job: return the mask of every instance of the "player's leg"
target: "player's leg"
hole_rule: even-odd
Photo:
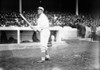
[[[41,34],[42,38],[41,36],[41,43],[43,47],[41,48],[44,48],[45,56],[46,58],[50,58],[48,51],[48,45],[47,47],[50,35],[50,30],[46,29],[44,29]]]
[[[45,60],[50,58],[48,51],[48,46],[47,48],[49,38],[50,36],[50,31],[47,29],[45,29],[41,31],[41,36],[40,34],[41,38],[40,36],[41,41],[40,39],[41,45],[40,49],[41,47],[41,52],[43,56],[41,57],[41,61],[39,62],[45,61]]]

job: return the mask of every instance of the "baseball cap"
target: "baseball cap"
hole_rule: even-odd
[[[38,6],[38,9],[44,11],[44,8],[40,6],[39,8]]]

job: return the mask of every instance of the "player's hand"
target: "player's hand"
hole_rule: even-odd
[[[37,27],[37,31],[41,31],[42,30],[41,27]]]
[[[41,29],[37,27],[37,31],[41,31]]]
[[[36,27],[32,26],[29,27],[35,31],[37,31]]]
[[[41,28],[36,26],[29,26],[35,31],[39,31],[37,32],[41,31]]]

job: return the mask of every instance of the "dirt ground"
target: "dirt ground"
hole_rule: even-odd
[[[100,47],[99,49],[100,44],[99,44],[100,42],[93,42],[84,40],[80,40],[76,39],[74,40],[66,40],[65,43],[60,43],[62,44],[58,43],[57,45],[57,43],[53,45],[53,46],[49,48],[49,53],[51,57],[51,60],[49,61],[47,61],[43,63],[37,63],[38,59],[39,61],[41,56],[40,48],[26,49],[5,51],[0,51],[0,67],[4,69],[2,70],[100,70],[95,68],[95,64],[96,66],[98,61],[100,64],[99,59],[100,57],[99,52]]]

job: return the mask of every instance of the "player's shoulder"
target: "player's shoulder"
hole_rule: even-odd
[[[48,19],[47,18],[49,17],[45,16],[47,15],[43,13],[42,15],[41,13],[42,18]]]
[[[43,13],[41,15],[46,17],[46,15],[47,14]]]

